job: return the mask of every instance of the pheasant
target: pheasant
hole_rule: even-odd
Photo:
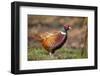
[[[50,56],[51,55],[54,54],[56,50],[62,47],[66,41],[67,39],[67,31],[72,28],[68,25],[64,25],[63,28],[63,29],[64,30],[60,31],[46,32],[41,34],[39,34],[34,35],[37,39],[48,52]]]

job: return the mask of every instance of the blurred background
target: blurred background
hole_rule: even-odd
[[[64,24],[67,24],[71,26],[72,28],[72,30],[68,31],[68,38],[66,42],[63,46],[62,48],[65,48],[62,50],[66,50],[63,52],[68,54],[64,56],[66,57],[60,57],[60,58],[58,57],[57,59],[66,59],[81,58],[85,58],[89,57],[87,55],[87,50],[88,46],[87,48],[88,30],[88,18],[86,17],[66,16],[48,16],[44,15],[46,16],[42,15],[28,15],[28,60],[42,60],[40,59],[44,60],[45,58],[46,57],[42,58],[43,57],[41,53],[40,52],[40,56],[39,54],[40,58],[36,56],[38,56],[39,55],[35,53],[38,52],[41,50],[45,50],[38,41],[34,39],[30,39],[31,36],[34,36],[34,34],[44,32],[49,32],[55,30],[60,30],[58,31],[62,30]],[[67,50],[66,52],[67,48],[70,51],[72,52],[70,54]],[[42,51],[43,54],[46,51]],[[49,59],[47,56],[46,59]],[[60,53],[61,55],[61,50]]]

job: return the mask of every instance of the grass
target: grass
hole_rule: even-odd
[[[41,48],[29,48],[28,51],[28,59],[29,61],[36,60],[50,60],[63,59],[78,59],[87,58],[88,56],[87,55],[87,51],[85,50],[80,49],[68,48],[63,48],[56,50],[56,51],[51,58],[51,55],[50,57],[47,51],[45,49]],[[82,52],[83,50],[83,55],[81,54]]]

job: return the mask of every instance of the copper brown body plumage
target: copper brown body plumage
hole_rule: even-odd
[[[56,50],[62,47],[65,42],[66,42],[67,38],[67,31],[71,28],[67,25],[64,25],[64,30],[62,31],[55,31],[51,32],[53,31],[49,32],[46,32],[38,34],[35,35],[35,36],[37,39],[42,45],[49,53],[50,54],[56,53],[55,52]]]

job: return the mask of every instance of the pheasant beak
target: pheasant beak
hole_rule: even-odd
[[[69,27],[69,31],[70,30],[73,28]]]

